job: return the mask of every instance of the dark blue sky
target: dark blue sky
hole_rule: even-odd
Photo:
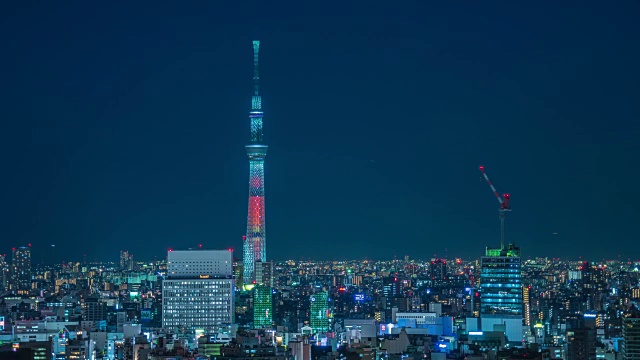
[[[521,245],[525,256],[637,258],[638,254],[640,123],[640,58],[637,2],[592,3],[575,1],[524,4],[517,2],[340,2],[309,5],[304,2],[80,2],[5,3],[0,12],[1,66],[0,212],[0,253],[9,252],[11,247],[32,242],[36,259],[48,258],[48,245],[57,244],[57,259],[115,259],[119,250],[128,249],[139,258],[163,257],[168,247],[240,248],[246,224],[248,165],[243,146],[248,142],[252,67],[251,40],[260,38],[262,90],[265,107],[267,214],[267,251],[269,258],[372,258],[449,256],[478,257],[486,245],[499,245],[498,205],[476,167],[482,163],[500,192],[511,192],[513,212],[507,215],[507,239]]]

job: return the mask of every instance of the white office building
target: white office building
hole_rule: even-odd
[[[163,327],[170,329],[181,327],[188,329],[209,331],[216,331],[221,324],[229,324],[234,322],[234,282],[232,264],[233,252],[226,250],[177,250],[168,252],[167,263],[168,267],[167,277],[163,282],[162,319]]]

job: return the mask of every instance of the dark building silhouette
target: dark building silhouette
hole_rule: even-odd
[[[28,294],[31,288],[31,282],[32,278],[31,273],[31,248],[29,247],[12,248],[12,280],[10,288],[15,294]]]
[[[581,327],[583,328],[572,329],[567,332],[567,360],[596,360],[596,330],[591,328]]]
[[[623,360],[633,360],[640,359],[640,317],[631,317],[623,319],[622,334],[624,340],[622,344],[621,354]]]

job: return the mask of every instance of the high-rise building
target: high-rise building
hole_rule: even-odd
[[[524,324],[527,326],[531,326],[531,317],[530,296],[530,286],[524,286],[522,287],[523,291],[523,306]]]
[[[127,251],[120,251],[120,270],[126,271],[130,271],[134,270],[134,265],[133,254],[131,254]]]
[[[243,263],[242,261],[234,261],[233,265],[233,269],[235,280],[236,288],[242,288],[243,284],[244,284],[243,279],[243,272],[244,268]]]
[[[384,311],[384,320],[387,324],[392,321],[392,308],[404,300],[402,288],[403,279],[396,276],[391,276],[383,279],[382,304]]]
[[[259,91],[259,41],[253,41],[254,57],[254,91],[250,115],[250,144],[245,146],[249,162],[249,193],[247,227],[243,245],[243,256],[244,270],[243,279],[245,285],[255,283],[255,262],[260,261],[266,261],[265,208],[264,162],[267,152],[268,146],[263,144],[263,115],[261,97]]]
[[[6,290],[9,288],[10,272],[9,266],[6,260],[6,255],[4,254],[0,254],[0,290]]]
[[[273,262],[269,261],[260,261],[255,263],[255,275],[256,273],[255,280],[256,284],[261,284],[273,288],[274,286],[274,279]]]
[[[310,296],[310,325],[314,332],[315,333],[321,333],[329,331],[329,319],[331,315],[328,302],[328,291],[321,291]]]
[[[445,259],[440,259],[432,258],[431,261],[429,271],[433,286],[442,286],[447,278],[447,263]]]
[[[515,343],[521,343],[523,336],[522,322],[523,318],[522,279],[520,255],[520,248],[512,244],[507,247],[495,249],[487,248],[486,255],[481,258],[481,268],[480,283],[481,305],[480,312],[482,331],[493,331],[496,325],[505,325],[508,341]]]
[[[253,322],[254,328],[271,328],[273,320],[272,292],[272,288],[265,285],[258,285],[252,290],[254,291],[253,306]]]
[[[634,316],[634,317],[623,318],[622,331],[623,340],[621,352],[623,360],[640,360],[640,317]]]
[[[584,327],[573,329],[567,331],[567,360],[591,360],[596,359],[596,330]]]
[[[234,254],[229,250],[169,250],[167,258],[167,278],[163,280],[162,323],[163,327],[173,329],[177,327],[183,327],[187,329],[201,329],[205,331],[217,331],[220,325],[234,323],[234,284],[232,263]]]
[[[107,319],[107,312],[106,303],[101,301],[98,297],[90,297],[86,298],[83,298],[81,302],[82,314],[82,321],[91,321],[96,322]]]
[[[522,315],[522,280],[520,256],[520,249],[511,244],[509,247],[501,250],[495,249],[487,249],[487,254],[481,258],[481,275],[480,279],[481,305],[481,314],[502,315]]]
[[[14,293],[21,294],[26,294],[30,292],[32,279],[31,272],[31,249],[30,246],[27,247],[12,248],[12,280],[10,288]]]

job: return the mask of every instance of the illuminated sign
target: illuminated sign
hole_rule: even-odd
[[[0,316],[0,331],[4,331],[5,321],[4,322],[4,317],[2,316]]]
[[[355,294],[354,297],[355,301],[364,301],[365,299],[365,295],[363,294]]]
[[[445,344],[438,344],[438,347],[441,348],[447,348],[447,345]]]
[[[200,273],[199,278],[204,279],[209,279],[210,277],[210,275],[206,274],[201,274]]]
[[[596,318],[597,316],[597,314],[587,313],[585,313],[584,316],[584,318]]]
[[[483,335],[483,332],[481,331],[471,331],[467,334],[470,335]]]

